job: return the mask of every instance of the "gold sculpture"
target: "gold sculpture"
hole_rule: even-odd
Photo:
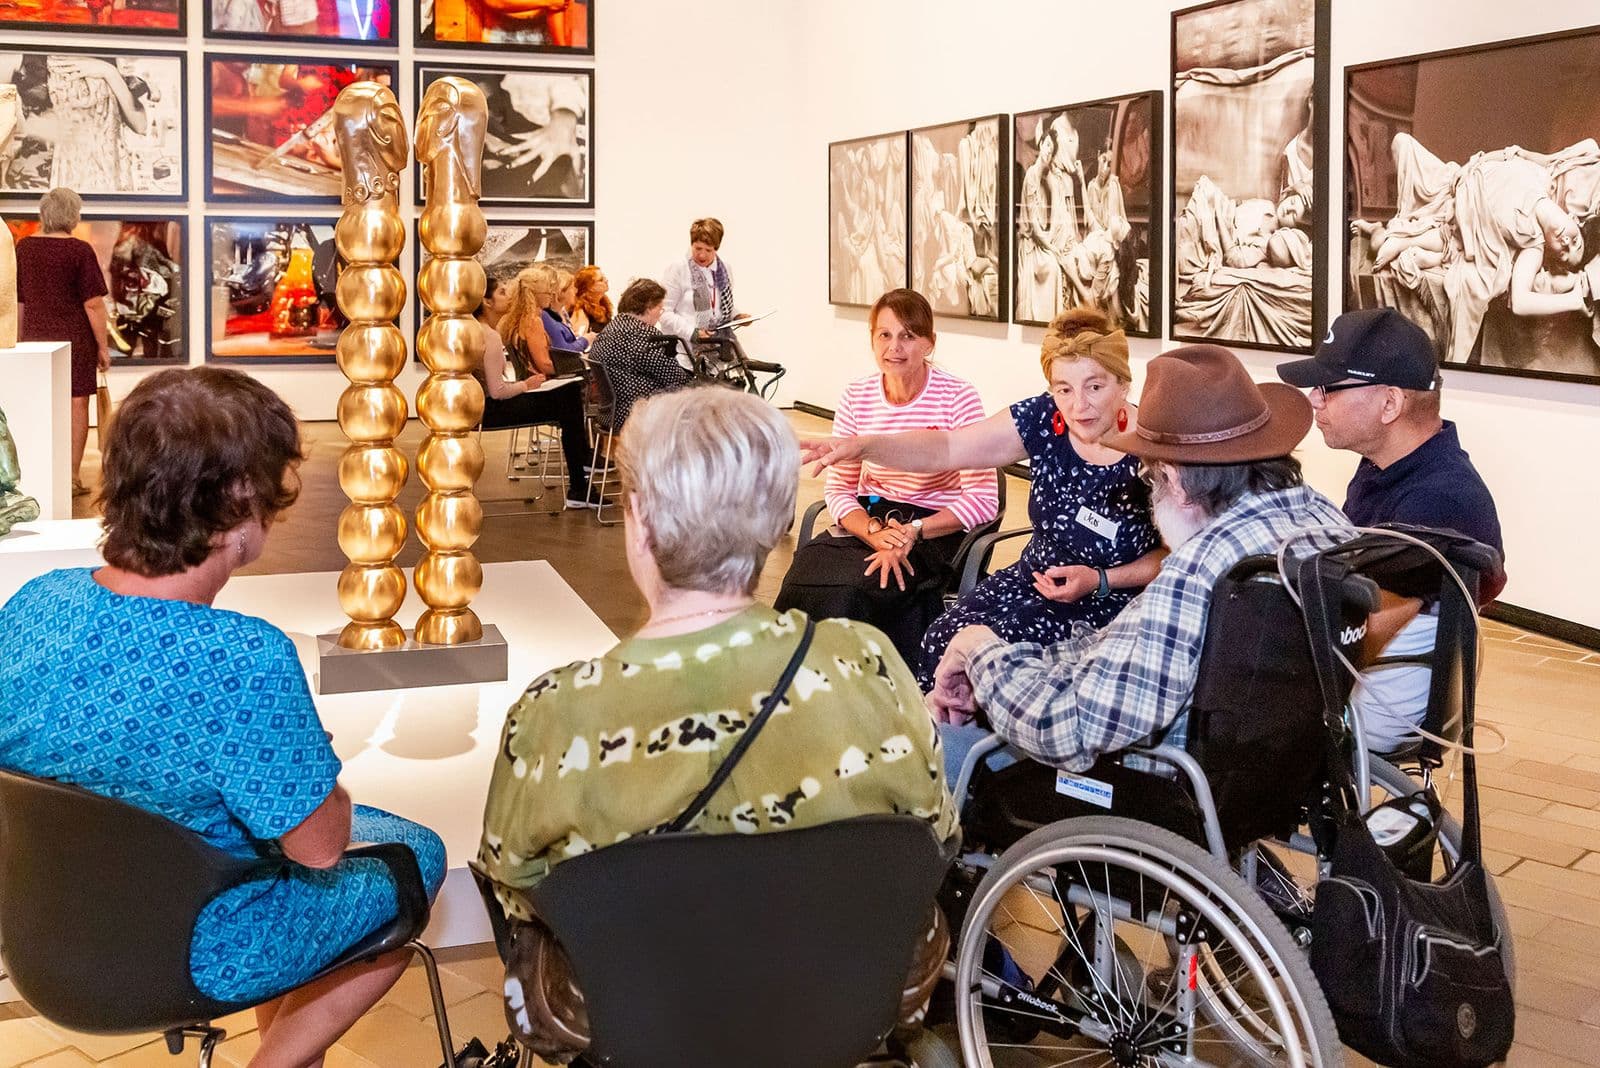
[[[18,315],[16,265],[14,243],[8,226],[0,218],[0,348],[15,348],[18,340]],[[20,98],[15,84],[0,84],[0,166],[8,157],[8,147],[21,117]]]
[[[345,87],[334,104],[335,127],[343,168],[342,213],[335,230],[337,250],[346,263],[336,283],[337,304],[348,322],[338,341],[336,360],[350,382],[338,403],[338,421],[350,443],[338,467],[340,485],[350,501],[338,521],[338,544],[349,560],[338,581],[339,604],[350,619],[337,640],[341,647],[362,650],[396,648],[406,641],[405,631],[392,619],[404,601],[407,581],[394,561],[406,538],[406,518],[394,501],[406,481],[408,464],[393,442],[408,418],[408,399],[393,383],[406,361],[407,341],[394,322],[405,302],[406,283],[394,263],[406,240],[398,202],[399,176],[409,157],[404,117],[390,88],[366,80]]]
[[[417,392],[417,415],[430,430],[417,455],[418,472],[428,491],[415,513],[416,528],[426,550],[414,572],[414,586],[427,607],[418,622],[414,638],[421,643],[453,646],[482,638],[483,626],[469,605],[482,587],[482,567],[472,550],[481,530],[482,510],[473,489],[485,463],[480,443],[471,433],[482,418],[484,394],[472,372],[481,366],[484,348],[480,329],[473,316],[485,291],[485,273],[475,258],[486,236],[486,222],[477,204],[488,111],[484,94],[471,80],[450,76],[434,81],[424,94],[416,122],[415,149],[422,171],[425,205],[419,225],[420,241],[430,257],[419,274],[418,291],[428,314],[417,336],[417,354],[430,374]]]

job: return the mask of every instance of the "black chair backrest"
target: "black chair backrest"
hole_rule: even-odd
[[[962,574],[967,556],[979,539],[997,530],[1004,519],[1007,503],[1007,487],[1008,479],[1004,468],[997,469],[997,511],[993,519],[970,530],[963,539],[951,561],[952,575],[952,591]]]
[[[598,402],[592,416],[597,426],[608,434],[613,431],[612,423],[615,411],[615,395],[608,371],[604,363],[597,360],[590,363]]]
[[[1279,580],[1275,556],[1259,555],[1245,558],[1216,584],[1210,606],[1189,724],[1188,748],[1202,766],[1211,787],[1224,840],[1231,847],[1295,828],[1302,807],[1322,780],[1327,748],[1322,697],[1303,614]],[[1358,659],[1367,616],[1376,606],[1372,584],[1352,579],[1344,593],[1342,647],[1353,661]]]
[[[208,999],[192,985],[189,946],[197,917],[213,895],[256,872],[277,867],[280,862],[240,858],[209,845],[197,833],[141,808],[72,786],[0,769],[0,955],[18,992],[34,1009],[57,1024],[91,1033],[157,1031],[207,1021],[237,1008]]]
[[[578,377],[583,375],[585,370],[585,363],[582,353],[575,350],[562,349],[551,347],[550,356],[555,377]]]
[[[912,816],[867,816],[805,829],[757,835],[643,835],[567,861],[531,891],[534,905],[567,951],[587,1004],[593,1041],[588,1060],[627,1068],[702,1068],[709,1065],[760,1065],[764,1068],[850,1068],[866,1058],[895,1024],[901,991],[947,865],[931,827]]]

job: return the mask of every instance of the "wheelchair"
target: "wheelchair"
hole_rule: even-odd
[[[697,382],[720,385],[744,391],[770,401],[779,381],[787,374],[786,368],[779,364],[750,358],[736,338],[733,329],[723,328],[713,332],[712,337],[689,344],[678,342],[687,353],[690,370]],[[767,376],[764,382],[758,379],[757,375]]]
[[[1023,760],[998,768],[1003,743],[993,736],[971,750],[952,789],[962,810],[966,849],[941,897],[959,934],[948,969],[955,1025],[965,1065],[989,1068],[1085,1063],[1118,1065],[1343,1065],[1337,1026],[1309,965],[1310,916],[1322,863],[1316,831],[1333,800],[1325,771],[1333,730],[1370,802],[1421,797],[1438,810],[1434,778],[1449,749],[1428,739],[1385,757],[1367,753],[1347,724],[1330,724],[1325,709],[1343,707],[1354,678],[1318,670],[1312,643],[1321,642],[1354,664],[1378,587],[1421,599],[1440,616],[1424,730],[1449,742],[1469,738],[1478,658],[1472,606],[1478,575],[1494,563],[1493,551],[1451,534],[1407,530],[1443,556],[1449,566],[1416,544],[1370,534],[1312,556],[1338,566],[1337,609],[1321,627],[1310,627],[1274,556],[1247,557],[1218,582],[1208,618],[1192,710],[1179,731],[1107,757],[1079,776]],[[1446,813],[1412,850],[1408,871],[1449,872],[1461,850],[1460,828]],[[1491,913],[1508,972],[1514,972],[1507,916],[1489,880]]]

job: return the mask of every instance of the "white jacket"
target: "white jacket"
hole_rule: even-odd
[[[692,342],[696,331],[703,325],[712,325],[712,321],[700,322],[695,308],[692,270],[700,269],[685,255],[671,262],[663,272],[660,280],[666,291],[663,312],[657,327],[662,332],[678,336],[687,342]],[[725,322],[737,316],[734,308],[717,308],[716,322]],[[715,269],[715,263],[712,268],[705,269],[709,276]],[[732,282],[731,271],[727,271],[731,288]]]

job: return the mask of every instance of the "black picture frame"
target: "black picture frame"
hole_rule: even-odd
[[[284,344],[282,352],[248,351],[245,342],[219,353],[216,322],[219,293],[217,270],[216,229],[225,226],[271,227],[275,225],[288,228],[291,249],[297,227],[325,229],[325,234],[312,233],[318,243],[312,250],[313,280],[321,305],[331,305],[338,266],[338,254],[324,251],[324,245],[331,250],[338,215],[208,215],[204,217],[204,251],[206,265],[204,361],[221,365],[322,366],[336,367],[337,328],[324,336],[319,330],[317,343]],[[279,273],[272,276],[266,286],[252,287],[256,303],[260,303],[262,289],[266,287],[265,308],[268,313]],[[230,289],[228,298],[230,310],[234,304]]]
[[[585,0],[585,44],[577,47],[507,41],[474,42],[470,41],[441,40],[427,32],[432,23],[425,23],[423,10],[424,0],[412,0],[414,36],[413,43],[419,49],[436,50],[469,50],[477,52],[495,52],[549,56],[591,57],[595,55],[595,37],[594,0]]]
[[[11,19],[0,17],[0,33],[15,30],[66,34],[105,35],[127,34],[165,38],[184,38],[188,33],[187,0],[174,0],[176,23],[171,27],[83,23],[71,22],[51,22],[47,20]],[[120,12],[113,10],[113,14],[126,14],[129,9],[125,8]]]
[[[585,232],[586,257],[580,267],[594,262],[595,223],[592,219],[508,218],[493,217],[487,219],[486,247],[492,240],[496,228],[516,228],[528,230],[567,230],[580,229]],[[413,223],[412,231],[418,275],[427,259],[427,255],[421,244],[419,220]],[[426,313],[419,293],[413,293],[411,299],[414,331],[420,327]],[[507,264],[508,257],[502,253],[484,267],[491,272],[497,264]],[[530,257],[523,265],[530,265],[538,260]],[[517,247],[520,241],[508,247],[507,252]],[[482,261],[482,251],[478,257]],[[512,270],[508,264],[505,269]]]
[[[187,53],[167,50],[23,44],[0,46],[0,57],[8,54],[24,56],[12,73],[11,84],[17,84],[26,108],[29,100],[49,102],[47,83],[39,83],[36,71],[23,72],[30,56],[42,57],[46,64],[49,56],[82,56],[108,62],[141,59],[175,63],[176,77],[167,79],[168,85],[155,87],[161,100],[141,94],[139,100],[159,104],[162,114],[155,128],[167,144],[149,165],[152,174],[130,178],[129,184],[142,189],[173,174],[177,175],[177,190],[162,192],[138,192],[130,189],[96,190],[91,183],[65,178],[54,173],[54,146],[49,147],[50,166],[39,185],[11,185],[11,179],[26,150],[27,139],[20,130],[11,142],[14,150],[6,175],[0,177],[0,200],[33,200],[56,185],[65,184],[77,190],[86,205],[103,202],[150,204],[187,202],[189,193],[189,176],[187,164],[188,108]],[[93,155],[103,156],[107,150],[103,142],[96,144]],[[150,126],[143,132],[131,136],[150,137]]]
[[[1128,337],[1161,338],[1165,311],[1163,241],[1168,203],[1164,186],[1166,180],[1164,98],[1162,90],[1149,90],[1014,113],[1011,117],[1011,194],[1008,221],[1012,231],[1012,321],[1021,325],[1047,326],[1050,322],[1030,300],[1024,302],[1026,272],[1021,261],[1027,243],[1021,239],[1027,166],[1022,161],[1036,152],[1037,147],[1023,148],[1024,127],[1031,120],[1036,126],[1054,114],[1066,116],[1080,138],[1079,161],[1088,143],[1081,131],[1099,134],[1103,124],[1102,146],[1110,139],[1124,220],[1129,224],[1129,233],[1120,240],[1107,242],[1112,259],[1117,278],[1117,306],[1102,308]],[[1081,183],[1071,177],[1076,221],[1086,228],[1088,164]],[[1138,276],[1141,259],[1146,281],[1143,325],[1139,325]],[[1072,304],[1064,290],[1057,303],[1062,310]],[[1125,180],[1138,176],[1137,168],[1142,166],[1143,182]],[[1136,158],[1140,148],[1146,155],[1142,163]],[[1088,295],[1075,292],[1076,301]],[[1098,151],[1094,160],[1098,179]]]
[[[530,180],[536,167],[525,162],[510,170],[520,173],[514,182],[495,163],[495,148],[486,144],[480,203],[487,207],[513,207],[523,209],[592,209],[594,205],[595,173],[595,72],[592,68],[515,66],[488,64],[464,65],[447,60],[422,60],[414,63],[414,84],[419,102],[436,78],[453,75],[473,80],[484,91],[489,103],[489,132],[494,139],[498,131],[518,134],[531,131],[506,131],[503,125],[533,125],[529,119],[513,111],[509,94],[502,87],[506,75],[535,75],[552,79],[579,78],[584,84],[586,114],[578,119],[577,138],[581,153],[582,167],[567,163],[564,172],[561,160],[538,181],[548,189],[553,181],[557,188],[581,185],[580,195],[511,195],[511,191],[524,178]],[[424,203],[420,165],[414,165],[416,176],[416,204]]]
[[[1383,224],[1404,212],[1407,224],[1396,248],[1434,233],[1448,250],[1462,247],[1464,218],[1458,214],[1455,191],[1467,171],[1533,155],[1552,155],[1600,136],[1600,108],[1593,104],[1594,71],[1600,67],[1600,25],[1375,61],[1347,67],[1344,80],[1344,201],[1340,234],[1342,310],[1381,306],[1396,307],[1429,333],[1445,370],[1583,384],[1600,384],[1600,314],[1580,311],[1520,315],[1514,312],[1509,290],[1516,285],[1514,270],[1505,291],[1488,299],[1468,348],[1455,345],[1455,293],[1470,287],[1451,286],[1450,274],[1491,262],[1486,253],[1469,262],[1455,254],[1434,265],[1428,247],[1419,248],[1420,258],[1391,255],[1400,272],[1372,270],[1387,233],[1356,235],[1356,222]],[[1571,153],[1552,176],[1547,198],[1576,224],[1583,244],[1582,259],[1600,277],[1600,151]],[[1413,178],[1439,179],[1447,173],[1439,166],[1456,168],[1448,189],[1448,218],[1438,217],[1443,201],[1417,195],[1425,186],[1400,180],[1403,166]],[[1535,281],[1550,289],[1559,276],[1583,274],[1583,266],[1564,268],[1545,257]],[[1425,85],[1433,101],[1448,99],[1447,109],[1425,106]],[[1482,222],[1488,199],[1470,217]],[[1381,92],[1386,113],[1373,111]],[[1485,96],[1478,87],[1493,84],[1495,93]],[[1411,143],[1400,148],[1397,134],[1406,134]],[[1470,90],[1461,90],[1462,78],[1474,79]],[[1576,196],[1581,210],[1570,213]]]
[[[1331,0],[1215,0],[1171,12],[1171,149],[1168,159],[1169,217],[1172,231],[1169,250],[1169,331],[1173,340],[1216,343],[1231,347],[1309,354],[1324,334],[1328,318],[1329,129]],[[1229,191],[1202,174],[1220,199],[1212,200],[1214,207],[1230,212],[1243,204],[1255,213],[1257,226],[1245,235],[1257,240],[1228,249],[1208,249],[1194,244],[1193,231],[1179,208],[1179,198],[1190,201],[1194,186],[1185,184],[1187,126],[1181,98],[1180,41],[1184,22],[1227,9],[1239,9],[1239,19],[1224,43],[1234,49],[1259,48],[1272,40],[1265,17],[1249,18],[1250,8],[1279,8],[1303,4],[1311,18],[1311,81],[1306,100],[1312,112],[1309,123],[1291,137],[1275,137],[1284,147],[1277,155],[1286,159],[1294,141],[1309,133],[1313,158],[1304,185],[1312,191],[1309,225],[1284,225],[1285,235],[1259,233],[1285,215],[1282,186],[1263,177],[1271,161],[1264,153],[1245,164],[1232,163],[1236,171],[1254,169],[1255,185]],[[1195,329],[1185,325],[1205,307],[1213,308],[1213,317],[1237,313],[1233,300],[1252,301],[1246,320],[1265,318],[1267,290],[1277,304],[1279,337],[1235,336],[1224,329]],[[1200,131],[1193,139],[1234,160],[1248,159],[1238,146],[1252,140],[1236,131]],[[1186,264],[1203,264],[1189,274],[1192,281],[1204,280],[1206,292],[1194,295],[1192,316],[1183,314],[1191,286],[1183,280]],[[1310,294],[1301,298],[1298,259],[1309,258]],[[1298,314],[1303,307],[1309,316],[1302,331],[1283,321],[1282,309]],[[1274,120],[1283,130],[1304,121],[1281,108]],[[1273,58],[1255,54],[1256,68],[1265,69],[1268,58],[1283,59],[1296,49],[1287,47]],[[1284,64],[1272,72],[1279,75],[1292,64]],[[1248,91],[1249,85],[1234,85],[1234,91]],[[1235,256],[1244,258],[1238,265],[1227,262]],[[1195,68],[1225,66],[1196,63]],[[1297,266],[1274,267],[1279,262]],[[1274,276],[1272,270],[1291,272]]]
[[[915,128],[908,131],[907,154],[908,181],[906,255],[910,286],[928,298],[936,316],[994,322],[1006,322],[1010,311],[1010,283],[1009,221],[1003,217],[1010,203],[1008,188],[1010,172],[1010,115],[999,113]],[[937,154],[934,138],[947,142],[953,137],[964,142],[963,127],[976,134],[984,124],[993,124],[996,163],[994,176],[991,233],[985,235],[981,227],[973,227],[970,208],[962,199],[959,215],[949,211],[949,191],[935,188],[949,177],[919,175],[918,157],[919,137]],[[937,193],[951,219],[943,225],[961,227],[965,232],[961,239],[973,249],[973,263],[990,260],[994,292],[989,294],[987,282],[979,287],[982,298],[975,302],[970,281],[951,299],[948,288],[932,276],[932,265],[925,263],[930,254],[930,242],[937,246],[937,225],[927,210],[933,206],[922,199],[925,193]],[[992,306],[990,313],[973,313],[973,304]]]
[[[870,307],[882,292],[909,285],[909,257],[907,253],[911,183],[909,162],[910,132],[902,130],[830,142],[827,152],[829,263],[828,295],[830,304],[847,307]],[[879,264],[882,287],[869,284],[876,279],[870,278],[847,287],[840,284],[841,273],[848,271],[838,239],[843,238],[850,223],[835,212],[846,205],[836,204],[835,195],[836,184],[844,191],[850,183],[835,183],[835,153],[846,153],[852,147],[883,143],[892,156],[897,143],[900,156],[901,180],[894,184],[892,173],[880,192],[886,196],[898,195],[900,202],[897,211],[892,204],[883,219],[892,226],[898,222],[900,263],[898,273],[892,264]],[[854,294],[838,295],[847,289],[855,290]],[[868,293],[876,287],[877,294]]]
[[[230,204],[292,203],[310,205],[339,204],[342,185],[340,169],[301,161],[279,163],[278,174],[260,176],[285,186],[296,168],[304,170],[306,185],[330,190],[326,192],[290,192],[268,186],[218,190],[219,181],[244,186],[237,176],[255,173],[264,157],[257,151],[268,146],[250,142],[246,137],[229,131],[219,131],[215,127],[217,96],[213,74],[215,64],[261,64],[351,68],[355,70],[386,70],[403,112],[407,110],[399,85],[399,65],[396,59],[364,55],[353,57],[293,57],[285,55],[252,55],[206,52],[203,60],[205,67],[205,198],[207,203]],[[225,160],[219,163],[218,136],[229,142]],[[329,94],[325,114],[337,96],[336,91]],[[290,135],[272,149],[280,148],[294,137]],[[258,163],[248,162],[252,154],[258,155]]]
[[[203,0],[204,37],[216,41],[252,41],[286,45],[304,43],[362,48],[375,47],[395,48],[399,39],[399,3],[395,0],[385,0],[389,5],[389,31],[381,36],[368,37],[321,34],[283,34],[266,31],[251,31],[220,29],[215,26],[213,6],[215,0]],[[341,2],[356,3],[360,0],[335,0]]]

